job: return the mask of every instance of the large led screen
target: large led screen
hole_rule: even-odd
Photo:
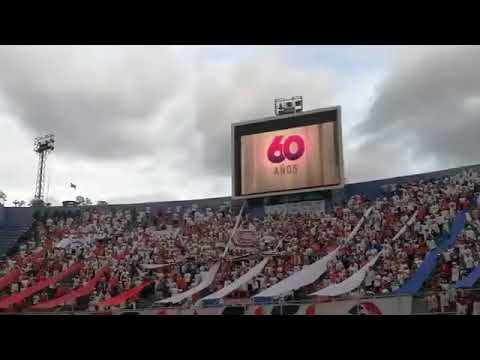
[[[338,186],[343,184],[343,175],[339,118],[333,111],[331,117],[325,117],[324,113],[316,119],[309,114],[309,118],[291,117],[288,121],[266,124],[259,122],[257,127],[251,125],[247,131],[238,131],[234,141],[237,148],[235,157],[236,163],[236,176],[234,196],[241,197],[247,197],[256,195],[303,191]],[[280,129],[270,130],[276,126]]]

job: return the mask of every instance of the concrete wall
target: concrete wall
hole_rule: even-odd
[[[1,205],[0,206],[0,228],[2,228],[6,222],[6,208]]]
[[[326,202],[326,208],[329,209],[332,204],[339,204],[344,200],[353,195],[363,193],[372,200],[376,197],[380,195],[382,191],[381,186],[386,184],[397,183],[397,184],[421,180],[437,179],[457,173],[464,169],[480,169],[480,165],[472,165],[459,168],[455,168],[429,173],[413,175],[352,184],[348,184],[342,189],[333,190],[324,198]],[[109,205],[111,209],[130,208],[145,209],[148,205],[154,214],[161,209],[173,208],[180,205],[184,208],[191,207],[192,204],[196,204],[199,208],[216,207],[226,202],[231,202],[231,197],[214,198],[193,200],[128,204],[123,204]],[[55,211],[75,211],[79,208],[66,207],[58,206],[60,207],[40,208],[6,208],[0,207],[0,227],[8,225],[25,225],[31,223],[33,214],[36,210],[43,214],[46,210],[52,213]],[[241,201],[237,201],[235,205],[241,205]],[[89,208],[97,208],[97,206],[93,206]],[[256,203],[255,207],[259,206]]]

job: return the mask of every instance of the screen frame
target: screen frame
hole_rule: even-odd
[[[341,118],[341,106],[335,106],[331,107],[283,115],[263,118],[254,120],[232,123],[231,126],[231,157],[232,199],[235,200],[257,198],[272,196],[294,194],[317,191],[343,188],[345,185]],[[319,124],[331,121],[332,118],[336,123],[336,140],[339,165],[340,183],[332,185],[278,191],[243,195],[241,193],[241,169],[240,165],[241,159],[241,136],[263,133],[270,131],[280,130]]]

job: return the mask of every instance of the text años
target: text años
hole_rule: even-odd
[[[298,170],[298,166],[296,165],[288,165],[286,166],[282,164],[283,165],[275,166],[274,171],[274,175],[280,176],[284,175],[293,174],[297,174]]]

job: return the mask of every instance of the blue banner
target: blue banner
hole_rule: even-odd
[[[457,288],[472,288],[473,286],[480,277],[480,266],[477,266],[471,273],[456,283],[455,286]]]
[[[465,224],[465,215],[466,211],[462,211],[457,214],[453,222],[450,230],[450,234],[444,235],[440,238],[438,244],[439,246],[428,253],[418,270],[415,273],[398,291],[393,294],[397,295],[414,295],[422,288],[423,284],[428,278],[437,265],[438,259],[442,251],[454,245],[458,235],[464,228]]]

